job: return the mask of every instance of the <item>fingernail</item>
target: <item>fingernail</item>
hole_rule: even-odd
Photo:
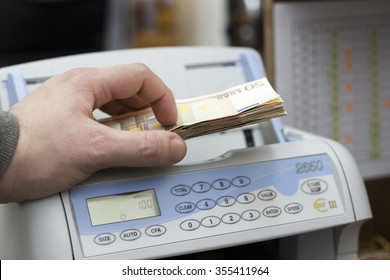
[[[181,139],[177,137],[174,137],[170,142],[170,160],[175,163],[181,161],[184,157],[186,153],[186,147],[185,142]]]

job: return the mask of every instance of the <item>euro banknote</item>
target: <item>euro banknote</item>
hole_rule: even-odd
[[[176,104],[178,111],[178,119],[176,124],[169,127],[165,127],[160,124],[156,118],[151,108],[148,108],[101,120],[102,123],[116,129],[132,131],[141,130],[168,130],[176,133],[181,136],[184,140],[212,133],[224,131],[231,129],[261,122],[272,118],[285,116],[287,113],[281,97],[272,87],[266,78],[256,80],[238,85],[219,92],[187,99],[177,99]]]

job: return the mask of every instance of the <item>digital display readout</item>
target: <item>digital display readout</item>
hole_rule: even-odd
[[[95,226],[113,223],[127,221],[152,217],[161,215],[155,191],[152,189],[140,191],[99,197],[91,198],[86,199],[92,226]]]

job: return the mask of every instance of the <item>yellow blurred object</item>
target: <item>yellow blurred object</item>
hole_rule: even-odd
[[[171,0],[150,0],[148,1],[138,0],[134,3],[135,7],[135,15],[136,19],[135,22],[133,43],[135,47],[139,48],[144,47],[169,46],[176,45],[176,39],[174,29],[174,2]]]
[[[359,255],[360,260],[361,259],[368,260],[390,260],[390,241],[381,235],[375,235],[367,242],[366,247],[365,249],[363,245],[361,249]]]

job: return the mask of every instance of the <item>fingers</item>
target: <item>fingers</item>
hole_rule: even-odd
[[[122,114],[137,110],[139,110],[146,107],[149,107],[149,104],[147,104],[137,96],[134,96],[124,100],[114,100],[100,107],[99,109],[113,116]]]
[[[186,153],[186,144],[177,134],[165,131],[136,131],[129,133],[129,132],[110,129],[108,127],[104,127],[104,133],[108,136],[106,139],[107,143],[104,144],[100,143],[100,147],[104,147],[106,149],[103,158],[100,154],[98,162],[102,164],[97,169],[115,166],[160,166],[171,165],[176,163],[183,159]]]
[[[127,65],[120,65],[104,68],[95,69],[94,77],[89,86],[92,87],[92,91],[95,99],[94,109],[99,108],[112,100],[116,99],[123,100],[122,103],[126,105],[131,101],[135,107],[145,107],[145,105],[150,105],[159,121],[164,125],[171,125],[175,123],[177,119],[177,110],[175,100],[173,95],[169,88],[163,83],[159,77],[143,64],[129,64]],[[131,98],[130,101],[126,99]]]

